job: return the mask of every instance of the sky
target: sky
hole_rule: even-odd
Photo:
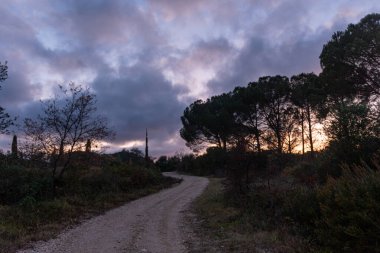
[[[278,74],[290,76],[304,72],[320,72],[319,58],[322,48],[334,32],[345,29],[349,23],[356,23],[367,14],[380,12],[380,3],[375,0],[180,0],[12,0],[3,0],[0,9],[0,63],[8,62],[8,79],[3,83],[0,92],[0,104],[13,116],[17,116],[20,126],[25,117],[34,117],[42,111],[40,101],[52,97],[58,85],[73,82],[90,88],[97,96],[99,113],[107,117],[110,126],[117,135],[105,145],[109,153],[123,149],[137,148],[144,149],[145,129],[149,131],[150,154],[155,157],[189,152],[179,134],[181,126],[180,117],[186,107],[193,101],[231,90],[236,86],[243,86],[261,76]],[[1,135],[0,146],[3,150],[10,149],[11,135]],[[13,128],[13,132],[18,133],[19,129]]]

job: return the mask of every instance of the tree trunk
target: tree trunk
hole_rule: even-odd
[[[258,118],[256,115],[255,122],[255,126],[256,124],[255,135],[257,144],[257,148],[259,153],[261,152],[260,134],[258,127]]]
[[[282,152],[282,144],[281,137],[279,133],[276,133],[277,143],[277,149],[279,154],[283,153]]]
[[[260,136],[258,132],[258,129],[257,132],[255,134],[257,145],[257,149],[260,154],[261,150]]]
[[[306,154],[305,153],[305,145],[304,130],[304,112],[302,108],[301,110],[301,129],[302,145],[302,155]]]
[[[311,154],[313,157],[314,153],[313,142],[312,132],[312,128],[311,115],[310,106],[307,106],[307,118],[308,124],[309,136],[310,148]]]
[[[224,137],[222,140],[223,144],[222,142],[223,146],[224,147],[222,147],[225,152],[227,151],[226,143],[226,139]]]

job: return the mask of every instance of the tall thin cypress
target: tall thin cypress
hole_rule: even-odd
[[[91,151],[91,141],[92,140],[88,139],[85,147],[85,151],[86,153],[90,153]]]
[[[17,139],[17,135],[14,135],[13,137],[11,150],[12,152],[12,156],[16,158],[18,157],[18,152]]]
[[[148,161],[149,160],[148,147],[148,132],[146,128],[146,140],[145,155],[145,160]]]

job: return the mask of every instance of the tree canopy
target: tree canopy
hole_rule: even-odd
[[[365,17],[357,24],[350,24],[345,31],[339,31],[334,33],[330,41],[324,45],[320,58],[323,80],[327,83],[326,88],[332,99],[337,98],[341,99],[345,97],[357,97],[366,98],[372,95],[380,96],[380,14],[370,14]]]

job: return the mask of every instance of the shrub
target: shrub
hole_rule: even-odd
[[[0,167],[0,204],[11,204],[16,203],[27,197],[31,197],[37,200],[42,200],[50,198],[52,195],[52,181],[50,175],[45,171],[38,169],[27,169],[20,166],[12,166]]]
[[[321,217],[317,224],[316,232],[321,242],[335,251],[344,252],[380,252],[380,220],[379,216],[380,210],[380,175],[379,171],[373,171],[363,166],[356,166],[349,168],[346,166],[343,171],[343,175],[338,179],[329,178],[326,184],[318,192],[318,198],[320,205]]]
[[[297,164],[288,168],[285,170],[285,174],[292,176],[296,181],[298,183],[308,186],[315,186],[318,182],[318,166],[315,161],[302,161]]]
[[[298,224],[303,233],[305,233],[308,235],[312,235],[315,225],[316,221],[320,218],[320,211],[319,204],[317,196],[317,191],[315,188],[303,187],[301,186],[288,191],[286,195],[284,195],[284,215],[292,220]]]
[[[159,172],[153,168],[146,168],[138,166],[122,164],[116,164],[103,168],[96,168],[96,167],[79,170],[68,171],[67,175],[64,179],[64,194],[67,195],[78,194],[84,197],[93,198],[100,193],[113,192],[126,192],[130,190],[137,189],[156,184],[160,182],[161,176]]]

